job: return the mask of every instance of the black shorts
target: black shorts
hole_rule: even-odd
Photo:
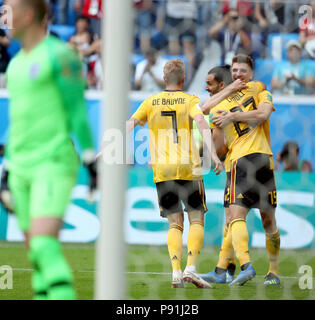
[[[172,180],[156,183],[157,192],[160,211],[162,217],[167,217],[167,215],[174,213],[183,212],[181,201],[184,203],[186,212],[197,211],[201,211],[204,213],[208,210],[206,204],[206,198],[205,196],[203,180]]]
[[[231,171],[227,173],[227,176],[224,195],[224,207],[229,207],[229,205],[234,204],[249,208],[258,208],[263,210],[267,210],[271,208],[275,208],[277,205],[277,195],[274,174],[273,170],[270,167],[270,156],[266,154],[254,153],[243,157],[237,160],[232,162]]]

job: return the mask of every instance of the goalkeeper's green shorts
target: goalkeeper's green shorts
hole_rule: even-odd
[[[14,204],[14,210],[18,219],[18,225],[22,230],[27,232],[30,228],[32,219],[43,217],[50,217],[62,219],[65,213],[71,197],[72,190],[75,184],[77,176],[77,170],[70,170],[67,172],[62,172],[53,166],[45,166],[45,171],[37,172],[37,174],[33,172],[32,176],[20,175],[10,171],[9,178],[9,186],[13,196]]]

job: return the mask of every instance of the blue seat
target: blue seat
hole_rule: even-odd
[[[261,56],[262,48],[262,37],[260,33],[251,33],[251,39],[253,51],[252,54],[251,53],[253,59],[259,58]]]
[[[267,58],[272,59],[278,60],[287,59],[286,48],[286,44],[291,40],[299,40],[299,34],[297,33],[282,34],[278,33],[273,33],[268,35],[267,42]]]
[[[74,26],[64,25],[50,25],[49,28],[49,30],[57,34],[60,39],[66,42],[68,41],[71,36],[75,33],[75,28]]]
[[[255,60],[255,73],[254,78],[266,84],[267,88],[267,90],[271,91],[271,83],[273,72],[277,63],[280,63],[276,60],[270,59],[265,59],[259,58]]]
[[[11,43],[7,50],[9,55],[10,55],[11,59],[21,48],[21,44],[17,40],[11,39],[10,38],[10,43]]]

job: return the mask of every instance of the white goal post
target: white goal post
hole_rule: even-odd
[[[98,208],[98,214],[101,226],[100,233],[96,246],[94,298],[98,300],[119,300],[125,298],[125,245],[123,231],[123,217],[125,200],[126,180],[126,164],[106,164],[102,156],[99,161],[100,177],[100,200]],[[105,73],[103,106],[102,111],[102,121],[101,133],[103,138],[105,130],[118,129],[124,136],[125,130],[125,123],[127,119],[129,110],[129,101],[128,97],[130,77],[129,78],[132,25],[132,11],[131,0],[105,0],[103,8],[102,42],[103,58],[103,64]]]

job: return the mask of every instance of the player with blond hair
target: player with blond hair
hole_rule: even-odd
[[[184,281],[191,282],[200,288],[211,288],[210,284],[199,277],[196,272],[197,259],[203,244],[204,236],[204,215],[207,211],[202,172],[201,160],[192,135],[193,120],[195,120],[198,128],[202,135],[206,145],[211,152],[211,157],[215,165],[214,171],[218,174],[222,171],[223,166],[216,153],[212,141],[211,132],[200,108],[200,102],[197,97],[183,92],[185,77],[185,67],[183,61],[178,58],[167,62],[164,67],[164,81],[167,88],[162,92],[152,96],[144,101],[128,121],[128,130],[132,130],[136,126],[148,122],[150,138],[150,147],[154,180],[156,186],[161,216],[169,220],[169,229],[167,237],[167,243],[173,271],[172,276],[172,287],[177,288],[184,286]],[[190,227],[187,242],[188,258],[184,273],[181,269],[184,217],[181,201],[183,201],[190,223]]]

